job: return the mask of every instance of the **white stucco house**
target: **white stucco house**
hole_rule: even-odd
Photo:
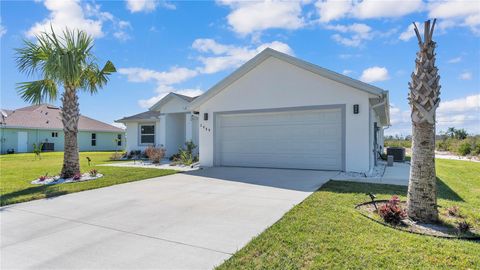
[[[348,171],[368,173],[374,166],[378,152],[383,145],[383,128],[390,126],[389,113],[389,97],[387,91],[268,48],[263,51],[197,98],[187,101],[172,93],[145,113],[149,115],[158,111],[152,118],[132,121],[125,117],[123,121],[127,126],[127,149],[131,149],[129,143],[141,142],[138,138],[140,125],[146,122],[156,123],[155,130],[159,135],[158,142],[169,147],[169,135],[179,135],[175,143],[189,138],[183,128],[194,130],[198,129],[198,138],[200,165],[205,167],[216,166],[235,166]],[[176,129],[177,125],[170,125],[168,120],[174,100],[181,103],[186,107],[177,113],[181,116],[182,129]],[[187,122],[192,121],[192,128]]]
[[[166,155],[170,156],[177,153],[180,147],[184,147],[185,142],[192,141],[198,146],[198,115],[193,114],[187,107],[194,98],[174,93],[169,93],[145,112],[122,118],[115,122],[122,123],[126,126],[126,151],[139,150],[145,150],[146,147],[153,146],[163,147],[167,150]]]

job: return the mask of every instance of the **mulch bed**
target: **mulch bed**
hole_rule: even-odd
[[[480,241],[480,232],[474,231],[471,228],[469,232],[463,233],[459,232],[458,229],[450,225],[441,223],[433,224],[416,222],[409,220],[405,220],[405,224],[395,225],[384,222],[378,213],[373,202],[366,202],[356,205],[355,208],[360,214],[378,223],[395,229],[417,234],[452,239],[463,239]],[[387,200],[376,200],[375,203],[379,208],[387,202]],[[406,206],[406,202],[401,202],[400,204],[404,209]],[[452,215],[447,218],[453,219]],[[458,218],[458,222],[463,219]]]

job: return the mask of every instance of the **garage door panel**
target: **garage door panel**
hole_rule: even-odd
[[[338,163],[342,161],[326,156],[321,157],[317,156],[301,156],[274,154],[276,155],[268,154],[249,154],[227,153],[222,157],[221,164],[224,166],[233,166],[256,167],[282,168],[297,169],[319,169],[318,161],[322,163],[321,169],[326,170],[338,170]],[[252,165],[252,158],[256,162]]]
[[[218,115],[216,130],[216,165],[231,166],[265,167],[284,168],[342,170],[342,132],[341,109],[329,109],[327,110],[309,110],[257,113]]]

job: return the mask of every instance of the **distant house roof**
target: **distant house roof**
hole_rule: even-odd
[[[154,119],[158,119],[159,115],[160,117],[160,112],[158,111],[147,111],[141,113],[126,117],[123,118],[115,121],[115,122],[119,122],[121,123],[127,121],[141,120]]]
[[[34,105],[13,110],[6,110],[2,109],[2,115],[0,118],[0,124],[5,127],[18,128],[49,129],[63,129],[63,124],[61,120],[61,112],[60,108],[47,104],[42,104],[40,105]],[[78,127],[79,131],[117,132],[124,132],[124,130],[116,127],[91,118],[81,115],[80,115]]]

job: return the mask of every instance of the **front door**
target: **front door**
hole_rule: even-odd
[[[27,152],[28,134],[27,132],[18,132],[18,145],[17,152]]]

